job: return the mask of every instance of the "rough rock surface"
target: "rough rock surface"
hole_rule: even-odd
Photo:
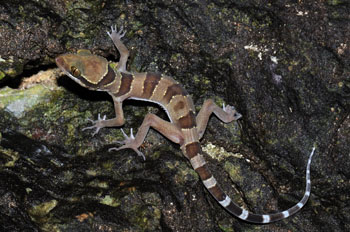
[[[349,231],[350,165],[350,5],[345,1],[206,1],[156,1],[99,1],[27,0],[24,6],[23,1],[1,1],[0,10],[0,231]],[[237,203],[254,212],[265,213],[283,210],[295,204],[303,196],[306,160],[313,146],[317,147],[312,166],[312,192],[308,204],[296,216],[268,225],[252,225],[229,215],[209,194],[176,145],[171,143],[154,131],[150,131],[142,148],[147,158],[145,162],[130,150],[107,152],[122,136],[118,128],[103,129],[92,138],[92,131],[82,131],[89,123],[87,119],[95,119],[99,113],[110,118],[114,116],[113,105],[108,95],[83,89],[55,69],[54,58],[59,54],[86,48],[113,61],[118,61],[118,56],[106,32],[112,24],[123,25],[127,32],[123,40],[131,52],[127,70],[134,71],[157,71],[173,77],[191,93],[198,110],[205,98],[213,98],[218,104],[227,103],[235,106],[244,117],[237,122],[225,125],[212,116],[202,143],[211,169],[222,186]],[[126,129],[138,127],[147,111],[151,111],[166,119],[166,114],[156,106],[130,101],[125,103]]]

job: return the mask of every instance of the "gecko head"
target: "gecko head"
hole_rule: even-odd
[[[68,76],[73,80],[82,86],[92,89],[98,89],[98,85],[101,81],[108,71],[108,61],[103,57],[91,54],[88,50],[80,50],[75,54],[64,54],[57,57],[55,61],[58,67]]]

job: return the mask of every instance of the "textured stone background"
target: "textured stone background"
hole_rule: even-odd
[[[350,71],[350,5],[345,1],[161,1],[61,1],[14,1],[1,1],[0,9],[0,229],[4,231],[344,231],[350,230],[349,200],[350,154]],[[219,104],[233,104],[244,117],[236,123],[225,125],[212,116],[202,143],[210,168],[223,187],[237,203],[256,213],[276,212],[292,206],[302,197],[305,183],[304,177],[307,158],[313,146],[317,147],[312,166],[312,193],[308,204],[295,216],[270,225],[251,225],[231,216],[220,207],[205,189],[177,146],[151,130],[142,148],[147,157],[146,163],[130,150],[109,153],[107,149],[114,146],[113,142],[122,138],[119,128],[105,129],[92,138],[90,131],[80,131],[88,124],[87,118],[95,119],[99,113],[114,117],[113,105],[108,95],[83,89],[57,71],[53,59],[59,54],[86,48],[115,62],[119,57],[106,33],[112,24],[123,25],[127,32],[123,40],[131,52],[127,70],[134,71],[155,71],[167,74],[183,84],[192,95],[198,111],[205,98],[212,98]],[[126,129],[139,127],[146,112],[151,111],[166,119],[166,113],[154,106],[130,101],[125,103]]]

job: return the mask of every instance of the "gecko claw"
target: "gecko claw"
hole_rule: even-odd
[[[113,28],[113,24],[111,27],[111,32],[107,31],[107,33],[112,40],[113,40],[113,37],[115,37],[120,40],[121,38],[125,36],[126,32],[126,31],[123,30],[123,26],[121,26],[119,31],[117,31],[117,28],[115,24]]]
[[[124,136],[124,140],[122,141],[116,141],[117,144],[121,144],[123,146],[116,148],[118,147],[114,147],[107,150],[110,152],[114,150],[117,151],[124,149],[129,148],[133,150],[140,156],[145,160],[147,160],[146,159],[143,153],[139,151],[135,141],[135,138],[133,134],[133,130],[131,127],[130,132],[130,136],[129,136],[125,133],[123,129],[121,129],[123,136]]]
[[[106,115],[105,115],[101,118],[100,114],[98,114],[98,119],[96,120],[88,119],[88,121],[89,121],[94,124],[94,125],[87,127],[83,128],[82,131],[89,129],[93,129],[96,128],[93,134],[91,135],[93,136],[97,134],[102,127],[103,129],[103,126],[101,126],[101,122],[105,121],[106,119]]]
[[[230,120],[228,122],[235,120],[237,120],[242,117],[242,115],[236,111],[235,107],[229,105],[225,105],[224,102],[222,108],[224,112],[225,112],[230,116]]]

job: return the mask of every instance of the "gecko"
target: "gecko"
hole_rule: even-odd
[[[58,67],[70,78],[82,86],[91,90],[107,92],[113,99],[115,114],[115,118],[107,119],[99,114],[97,120],[88,119],[94,124],[83,129],[94,129],[93,135],[97,134],[102,127],[121,127],[125,122],[123,113],[122,104],[125,99],[132,99],[155,103],[161,106],[167,114],[169,121],[163,119],[149,112],[145,117],[135,136],[131,128],[129,136],[122,130],[124,141],[117,141],[121,146],[109,150],[133,149],[137,154],[145,159],[144,155],[138,149],[142,144],[150,128],[154,129],[171,141],[179,145],[183,153],[199,176],[206,188],[219,204],[233,215],[247,222],[264,224],[274,222],[288,217],[298,212],[307,203],[311,190],[310,170],[311,160],[316,147],[313,147],[308,159],[306,170],[306,188],[302,199],[289,209],[271,214],[257,214],[250,212],[234,203],[218,184],[215,178],[211,173],[204,158],[200,143],[211,115],[216,115],[223,123],[229,123],[242,117],[233,106],[228,105],[218,106],[210,99],[205,100],[200,111],[196,115],[193,100],[187,91],[176,81],[171,77],[157,73],[151,72],[140,73],[126,71],[126,65],[129,55],[129,51],[120,39],[125,36],[126,31],[122,27],[118,31],[116,26],[112,26],[110,32],[106,31],[120,54],[120,59],[116,67],[112,68],[106,58],[93,54],[87,50],[80,50],[76,53],[70,53],[59,55],[55,60]]]

